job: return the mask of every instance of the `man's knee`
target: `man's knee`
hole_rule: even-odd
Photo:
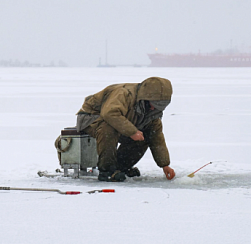
[[[95,136],[97,140],[97,141],[102,140],[110,140],[112,138],[118,140],[119,134],[114,128],[104,121],[105,122],[103,122],[97,127],[96,131]]]

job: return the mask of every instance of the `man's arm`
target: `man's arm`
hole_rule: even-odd
[[[148,127],[149,132],[147,134],[149,133],[149,138],[146,139],[149,140],[150,148],[151,151],[154,159],[158,166],[162,168],[168,180],[171,180],[175,175],[175,173],[173,169],[169,166],[170,162],[169,152],[167,147],[162,129],[162,121],[159,119],[157,119],[151,122],[153,123]]]

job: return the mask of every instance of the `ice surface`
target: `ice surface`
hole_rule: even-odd
[[[18,243],[173,243],[232,243],[250,243],[251,235],[251,192],[250,188],[251,170],[251,105],[251,68],[243,68],[103,68],[0,68],[0,151],[1,159],[0,186],[43,188],[59,189],[63,191],[80,190],[84,194],[77,196],[64,196],[56,193],[44,192],[36,192],[4,191],[0,192],[1,244]],[[172,81],[174,92],[172,102],[165,111],[163,119],[165,137],[170,153],[172,166],[176,172],[176,177],[171,181],[166,180],[161,169],[156,166],[149,151],[137,165],[143,176],[133,179],[128,179],[122,183],[110,183],[98,182],[96,176],[77,179],[58,177],[51,179],[38,177],[36,173],[39,169],[52,172],[59,167],[54,146],[54,141],[62,128],[75,125],[77,112],[82,104],[85,96],[92,94],[113,83],[130,82],[139,82],[151,76],[166,77]],[[86,191],[111,187],[117,191],[113,194],[98,193],[90,195]],[[192,179],[186,176],[210,161],[214,162],[195,174]]]

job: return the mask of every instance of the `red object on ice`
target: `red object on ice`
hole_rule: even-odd
[[[115,191],[115,189],[103,189],[101,190],[96,190],[88,191],[87,193],[91,194],[96,192],[100,192],[99,193],[101,192],[106,193],[114,193]]]
[[[77,191],[68,191],[64,193],[67,195],[74,195],[81,194],[81,192]]]
[[[113,192],[114,194],[115,190],[113,189],[103,189],[102,192],[108,193]]]

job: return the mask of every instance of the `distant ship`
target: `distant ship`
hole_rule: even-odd
[[[166,54],[157,53],[153,54],[148,54],[151,61],[150,67],[251,67],[251,53],[219,53],[203,54],[197,53],[199,54]]]

